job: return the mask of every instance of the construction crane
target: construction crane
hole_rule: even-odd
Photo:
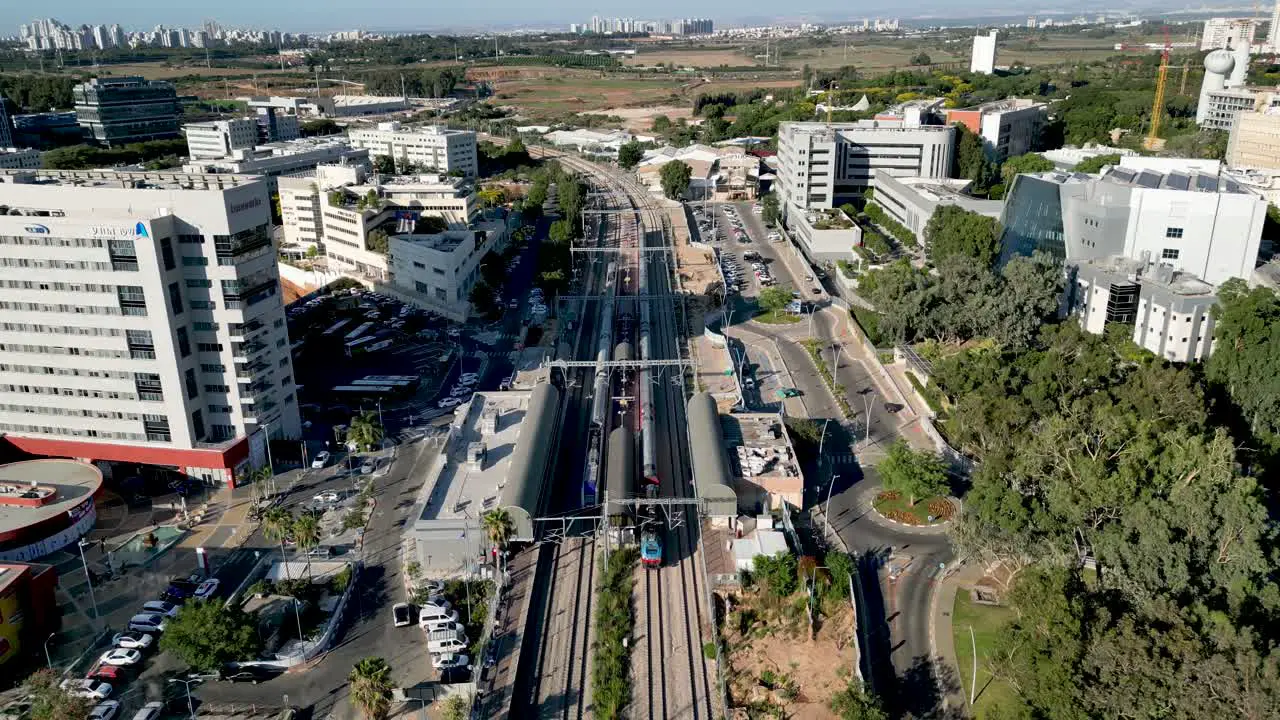
[[[1144,148],[1148,150],[1159,150],[1165,142],[1160,139],[1158,134],[1164,108],[1164,102],[1170,55],[1171,45],[1169,39],[1168,28],[1164,27],[1165,44],[1161,57],[1151,115],[1151,121],[1148,134],[1143,144]]]

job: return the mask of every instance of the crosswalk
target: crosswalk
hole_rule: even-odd
[[[836,465],[850,465],[857,464],[857,456],[853,454],[827,454],[823,456],[827,462]]]

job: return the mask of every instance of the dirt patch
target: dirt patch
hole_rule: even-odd
[[[651,131],[653,119],[660,115],[664,115],[674,122],[680,118],[688,119],[692,117],[692,108],[687,105],[658,105],[646,107],[616,107],[599,110],[597,114],[616,116],[623,119],[623,127],[632,132],[642,133]]]
[[[805,610],[805,597],[802,592],[786,602],[754,591],[743,595],[726,618],[724,634],[728,656],[730,697],[734,706],[764,705],[785,710],[785,717],[806,720],[826,720],[833,717],[828,704],[833,696],[848,686],[854,660],[853,617],[846,601],[831,600],[825,603],[816,634],[810,639]]]
[[[634,56],[629,57],[623,62],[630,66],[652,66],[662,63],[671,63],[679,67],[712,68],[723,66],[735,67],[752,65],[755,61],[739,48],[731,48],[704,50],[679,49],[662,49],[652,52],[639,52]]]

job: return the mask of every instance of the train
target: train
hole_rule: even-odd
[[[661,541],[656,530],[648,529],[642,533],[640,541],[640,556],[642,564],[648,568],[657,568],[662,565],[663,557],[663,550]]]
[[[587,468],[582,491],[584,506],[596,504],[599,492],[600,473],[605,447],[604,434],[608,424],[611,405],[611,393],[610,372],[605,365],[610,359],[610,354],[613,349],[613,326],[617,272],[617,264],[612,262],[607,266],[605,284],[602,292],[603,304],[600,314],[600,327],[597,335],[596,358],[596,372],[594,376],[591,417],[589,428]]]

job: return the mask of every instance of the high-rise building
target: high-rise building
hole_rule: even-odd
[[[1205,51],[1219,49],[1234,49],[1241,45],[1248,47],[1253,45],[1256,32],[1261,22],[1250,19],[1234,18],[1213,18],[1205,21],[1204,27],[1201,39],[1200,49]]]
[[[970,72],[982,74],[993,74],[996,61],[996,46],[998,34],[998,30],[993,29],[986,35],[976,35],[973,40],[972,48]]]
[[[75,86],[73,92],[77,119],[88,140],[107,146],[112,146],[142,141],[180,137],[178,122],[179,110],[174,86],[167,82],[145,80],[140,77],[121,77],[117,78],[96,78]]]
[[[1265,107],[1259,110],[1246,110],[1238,113],[1230,133],[1225,163],[1234,168],[1251,168],[1280,171],[1280,108],[1272,107]]]
[[[266,462],[266,437],[297,438],[301,432],[287,329],[271,233],[270,200],[263,179],[243,176],[83,171],[1,171],[0,258],[0,433],[12,445],[34,454],[168,466],[212,484],[230,484]]]
[[[950,176],[955,138],[954,127],[895,120],[865,120],[848,123],[784,122],[779,126],[777,186],[784,211],[835,208],[859,195],[874,184],[875,171],[880,168],[897,177],[925,177],[944,178]]]
[[[8,107],[7,100],[3,95],[0,95],[0,149],[11,148],[15,147],[13,135],[13,124]]]
[[[371,156],[382,155],[392,157],[397,163],[410,162],[424,169],[442,173],[458,171],[467,177],[475,177],[478,172],[476,132],[450,129],[439,126],[411,128],[397,122],[379,123],[375,129],[354,129],[349,132],[349,140],[352,147],[367,149]]]

